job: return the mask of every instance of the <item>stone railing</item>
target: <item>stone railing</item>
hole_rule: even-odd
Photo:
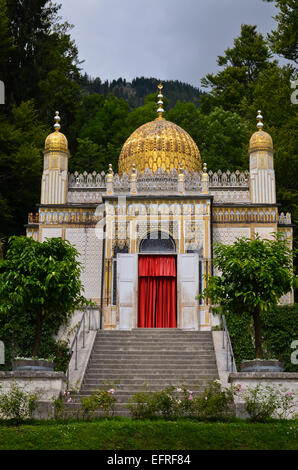
[[[251,208],[236,209],[230,208],[220,208],[214,207],[213,212],[213,222],[216,223],[266,223],[276,223],[277,219],[277,214],[275,208],[266,210],[258,208],[257,209]]]
[[[29,214],[28,221],[29,225],[37,223],[40,224],[57,224],[61,225],[65,224],[96,225],[103,217],[102,213],[93,210],[89,210],[71,209],[72,210],[64,209],[59,211],[50,209],[47,209],[35,214]]]
[[[156,172],[151,172],[148,168],[142,173],[137,174],[136,183],[136,190],[141,193],[158,191],[167,192],[176,192],[178,187],[178,172],[175,168],[169,172],[165,171],[160,167]],[[237,170],[234,172],[217,170],[217,172],[208,171],[209,183],[209,188],[215,191],[222,189],[249,189],[249,171],[241,172]],[[70,190],[84,190],[97,189],[103,192],[107,189],[107,177],[108,173],[103,172],[99,173],[94,172],[90,173],[85,172],[81,174],[77,172],[69,175],[69,183],[68,185]],[[190,172],[184,170],[184,188],[186,192],[202,192],[201,177],[202,173]],[[117,173],[113,175],[113,193],[130,192],[131,175],[125,173],[120,177]],[[69,202],[85,202],[87,196],[79,195],[74,196],[69,195]],[[88,200],[97,202],[97,196],[88,197]],[[72,196],[75,200],[71,200]]]
[[[284,214],[283,211],[278,217],[278,223],[284,225],[291,225],[291,214],[289,213]]]
[[[85,172],[81,174],[77,172],[69,174],[68,187],[71,188],[100,188],[104,190],[106,187],[106,172],[97,173],[94,171],[93,173],[89,173]]]
[[[214,173],[210,170],[208,173],[209,177],[209,187],[214,189],[219,188],[249,188],[249,171],[246,169],[243,173],[238,170],[234,172],[230,172],[228,169],[225,173],[220,170]]]

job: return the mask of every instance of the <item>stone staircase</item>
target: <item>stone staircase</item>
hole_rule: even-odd
[[[74,398],[71,408],[74,412],[80,405],[80,397],[91,395],[95,390],[105,388],[108,381],[112,388],[116,389],[117,404],[115,414],[119,415],[128,416],[129,412],[126,406],[129,400],[136,392],[143,391],[147,385],[147,390],[160,390],[172,384],[177,386],[183,383],[196,393],[203,390],[207,383],[218,378],[218,374],[211,332],[207,331],[200,332],[175,329],[157,329],[135,329],[130,331],[112,330],[99,330],[96,337],[86,372],[78,396]]]

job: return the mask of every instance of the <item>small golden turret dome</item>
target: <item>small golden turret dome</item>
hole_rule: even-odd
[[[61,126],[59,125],[60,119],[59,113],[57,110],[54,118],[55,122],[54,127],[55,131],[47,136],[46,140],[45,141],[45,152],[62,152],[69,153],[68,147],[68,143],[67,139],[65,135],[59,131]]]
[[[162,117],[164,112],[161,90],[163,85],[159,85],[158,104],[158,117],[154,120],[143,125],[134,131],[124,144],[120,154],[119,160],[118,171],[121,176],[124,173],[131,173],[133,163],[137,172],[142,172],[147,168],[154,172],[159,168],[169,172],[174,168],[178,171],[182,163],[184,169],[190,172],[201,172],[201,159],[199,149],[194,141],[187,132],[177,125],[171,122],[166,120]]]
[[[257,117],[258,122],[257,125],[258,131],[257,131],[251,136],[249,148],[249,153],[260,150],[268,150],[273,151],[273,143],[272,138],[269,133],[263,131],[263,115],[262,117],[261,112],[259,109]]]

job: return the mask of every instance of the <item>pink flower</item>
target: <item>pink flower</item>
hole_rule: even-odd
[[[208,398],[209,397],[205,396],[205,400],[208,400]]]
[[[108,392],[108,393],[113,395],[114,393],[115,395],[115,389],[111,388],[113,389],[109,389]]]
[[[189,395],[188,400],[191,400],[189,401],[193,400],[193,396],[191,395]]]
[[[175,390],[179,393],[182,392],[182,388],[178,388]]]
[[[288,392],[287,395],[288,397],[292,397],[293,393],[292,392]]]
[[[67,401],[67,403],[70,403],[72,400],[71,396]]]

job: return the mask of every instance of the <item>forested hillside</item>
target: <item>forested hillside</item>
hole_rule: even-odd
[[[71,156],[69,165],[70,171],[106,171],[110,162],[116,172],[119,153],[127,137],[139,126],[156,117],[157,86],[159,78],[137,77],[129,84],[123,77],[108,83],[83,73],[78,49],[71,36],[71,26],[58,18],[59,5],[46,0],[0,0],[0,79],[6,84],[6,103],[0,106],[0,237],[23,233],[28,212],[35,211],[35,204],[39,202],[44,140],[52,129],[54,112],[59,109],[61,117],[61,130],[68,137]],[[232,47],[226,49],[224,55],[214,59],[220,70],[203,78],[201,89],[173,80],[164,82],[166,118],[183,127],[196,142],[209,169],[247,169],[249,164],[247,152],[250,135],[256,130],[256,113],[260,108],[264,117],[264,129],[272,135],[275,149],[275,165],[277,184],[277,196],[282,210],[292,212],[292,219],[298,224],[298,200],[297,179],[298,171],[297,114],[298,106],[291,98],[294,91],[291,84],[297,77],[297,3],[293,0],[276,0],[276,29],[267,37],[262,36],[253,25],[239,25],[239,34]],[[286,60],[286,65],[280,65],[274,53]]]
[[[103,83],[99,77],[95,78],[90,77],[85,73],[81,79],[81,85],[84,92],[88,94],[98,93],[106,96],[111,93],[119,98],[123,98],[128,102],[130,109],[132,109],[143,105],[146,97],[150,94],[155,93],[160,80],[156,78],[152,78],[138,77],[133,79],[131,83],[122,78],[117,79],[110,82],[105,80]],[[197,105],[199,101],[200,97],[203,92],[199,89],[189,84],[184,83],[177,80],[165,80],[163,83],[167,98],[169,108],[173,107],[177,101],[184,101],[191,102]]]

